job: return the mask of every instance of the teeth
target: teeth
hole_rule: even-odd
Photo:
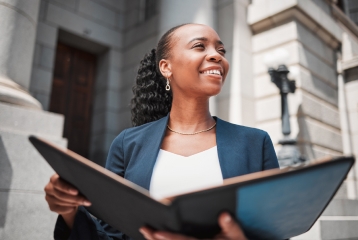
[[[208,70],[201,73],[206,74],[210,74],[221,75],[220,71],[218,70]]]

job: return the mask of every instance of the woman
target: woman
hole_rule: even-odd
[[[200,188],[221,184],[224,179],[250,173],[279,167],[270,138],[266,132],[256,129],[235,125],[211,116],[209,110],[209,97],[219,94],[229,69],[229,65],[225,57],[225,48],[216,32],[208,26],[197,24],[184,24],[171,29],[161,37],[156,49],[144,57],[139,68],[132,103],[132,120],[135,127],[124,130],[113,142],[107,159],[106,168],[149,190],[153,197],[160,198]],[[91,205],[86,199],[78,195],[78,191],[64,182],[55,174],[45,188],[47,200],[51,210],[59,214],[55,230],[55,239],[130,239],[100,220],[94,220],[82,206]],[[245,239],[244,234],[229,214],[224,213],[217,219],[223,231],[214,239]],[[140,229],[146,239],[193,239],[182,235],[165,232],[156,232],[144,227]]]

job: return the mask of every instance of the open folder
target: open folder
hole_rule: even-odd
[[[144,239],[137,229],[145,225],[155,229],[176,232],[200,238],[209,238],[220,232],[217,220],[220,213],[224,211],[230,212],[237,220],[249,239],[286,239],[303,233],[309,230],[328,204],[340,186],[354,163],[354,157],[344,157],[315,161],[305,166],[270,170],[246,175],[224,180],[223,185],[172,197],[158,201],[150,197],[148,191],[67,149],[59,147],[51,143],[31,135],[30,141],[61,178],[75,186],[93,204],[87,209],[91,214],[103,220],[112,226],[135,239]]]

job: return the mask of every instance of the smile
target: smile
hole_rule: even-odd
[[[199,73],[204,74],[212,74],[221,76],[223,74],[218,70],[207,70]]]

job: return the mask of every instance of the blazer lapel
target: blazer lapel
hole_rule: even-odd
[[[141,161],[134,170],[135,172],[133,177],[135,178],[133,182],[139,185],[148,190],[149,190],[153,169],[164,137],[169,117],[169,113],[166,117],[164,117],[156,122],[149,128],[147,133],[145,133],[146,137],[145,136],[144,142],[141,147],[141,156],[138,158],[142,160]]]
[[[238,147],[239,142],[238,141],[238,136],[234,136],[238,133],[233,129],[232,124],[226,122],[216,117],[214,118],[217,119],[216,132],[216,138],[217,146],[219,161],[223,177],[225,179],[245,174],[246,167],[242,166],[244,164],[243,157],[239,154]]]
[[[228,178],[229,173],[230,169],[228,169],[229,164],[228,166],[227,162],[228,160],[227,156],[226,152],[227,153],[229,149],[226,142],[225,138],[223,137],[225,134],[225,129],[222,125],[222,120],[216,117],[215,118],[217,122],[216,129],[216,139],[218,155],[220,165],[222,173],[224,179]]]
[[[237,125],[229,123],[217,118],[216,131],[216,144],[217,144],[219,160],[222,174],[224,179],[229,178],[235,177],[250,173],[250,156],[246,153],[251,151],[247,148],[251,146],[246,142],[250,141],[245,137],[244,129]]]

